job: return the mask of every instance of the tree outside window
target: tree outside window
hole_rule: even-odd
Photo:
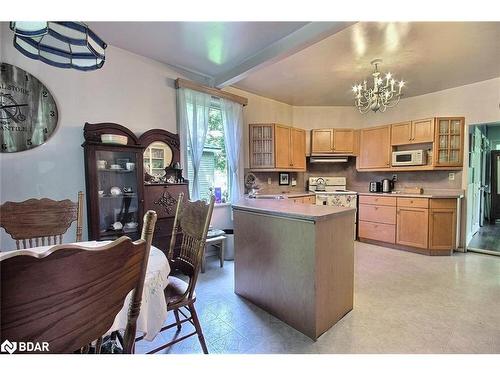
[[[204,148],[202,158],[199,175],[200,183],[200,199],[208,199],[211,193],[214,194],[216,190],[220,189],[221,193],[221,199],[217,203],[229,202],[229,177],[223,124],[222,119],[222,113],[219,107],[214,106],[209,109],[209,124]],[[190,157],[188,155],[188,174],[190,194],[192,194],[192,184],[193,179],[192,164]]]

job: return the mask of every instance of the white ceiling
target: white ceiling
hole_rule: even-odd
[[[206,84],[221,87],[231,84],[244,90],[294,105],[353,105],[351,85],[371,76],[371,59],[382,58],[384,63],[378,68],[408,82],[404,97],[414,96],[480,81],[500,76],[500,22],[483,23],[479,22],[421,22],[399,23],[364,22],[355,23],[337,22],[89,22],[90,27],[107,43],[168,64],[190,79]]]
[[[186,69],[210,77],[214,77],[233,68],[249,57],[307,24],[306,22],[140,22],[88,22],[91,29],[107,43],[168,64],[182,69]]]
[[[378,69],[384,72],[389,71],[407,82],[405,97],[414,96],[459,86],[500,76],[500,22],[484,23],[479,22],[467,23],[422,22],[400,23],[370,23],[363,22],[355,24],[292,55],[252,73],[234,85],[238,88],[294,105],[353,105],[351,88],[353,84],[371,76],[372,68],[369,62],[377,57],[383,59],[383,63]]]

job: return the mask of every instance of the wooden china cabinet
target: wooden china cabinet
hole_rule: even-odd
[[[153,240],[153,245],[166,253],[170,246],[170,242],[175,214],[178,199],[180,192],[184,193],[184,201],[189,199],[188,181],[182,178],[182,170],[180,170],[180,144],[178,135],[161,129],[152,129],[140,136],[139,141],[143,148],[144,172],[143,186],[144,194],[144,211],[153,210],[157,213],[157,220]],[[182,236],[177,235],[177,247],[181,245]]]
[[[86,184],[88,235],[89,240],[113,240],[125,234],[134,240],[140,239],[143,211],[143,156],[144,148],[139,142],[138,138],[128,129],[121,125],[113,123],[101,123],[95,124],[85,123],[84,134],[85,141],[82,145],[84,152]],[[112,134],[127,137],[127,144],[102,143],[101,138],[102,134]]]
[[[111,123],[92,124],[86,123],[84,130],[84,145],[87,198],[88,235],[90,240],[113,240],[125,234],[134,240],[140,238],[143,216],[146,211],[153,210],[158,214],[152,244],[166,253],[169,247],[175,213],[179,194],[184,192],[184,200],[189,199],[188,181],[183,179],[180,167],[180,148],[179,135],[160,129],[152,129],[138,137],[124,126]],[[126,145],[102,143],[101,134],[112,134],[126,136],[128,140]],[[179,245],[183,236],[177,236]]]

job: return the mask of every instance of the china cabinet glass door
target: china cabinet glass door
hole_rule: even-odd
[[[126,235],[133,239],[139,238],[139,222],[138,189],[137,162],[137,153],[132,151],[118,151],[100,150],[96,152],[97,174],[98,205],[99,219],[99,236],[101,240],[115,239],[122,235]]]
[[[460,166],[462,163],[463,120],[459,118],[454,119],[452,118],[439,118],[438,121],[437,131],[436,154],[436,165],[448,165],[446,166],[455,165]]]

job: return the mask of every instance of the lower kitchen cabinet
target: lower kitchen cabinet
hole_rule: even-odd
[[[292,199],[294,203],[311,204],[315,204],[316,200],[315,194],[311,196],[307,196],[299,197],[290,198]]]
[[[431,207],[429,217],[429,248],[433,250],[448,250],[454,248],[456,243],[456,230],[457,214],[454,200],[448,199],[437,199],[431,201]]]
[[[399,207],[397,209],[397,219],[396,226],[397,228],[396,243],[402,245],[420,248],[427,248],[428,244],[428,232],[429,210],[421,208]]]
[[[389,197],[384,195],[360,194],[359,201],[359,227],[358,234],[361,241],[380,243],[384,243],[391,247],[407,250],[430,255],[450,255],[456,247],[457,203],[457,198],[433,198]]]
[[[388,243],[393,244],[395,243],[395,225],[385,224],[373,222],[363,221],[359,221],[359,237]],[[360,213],[362,212],[360,208]]]

